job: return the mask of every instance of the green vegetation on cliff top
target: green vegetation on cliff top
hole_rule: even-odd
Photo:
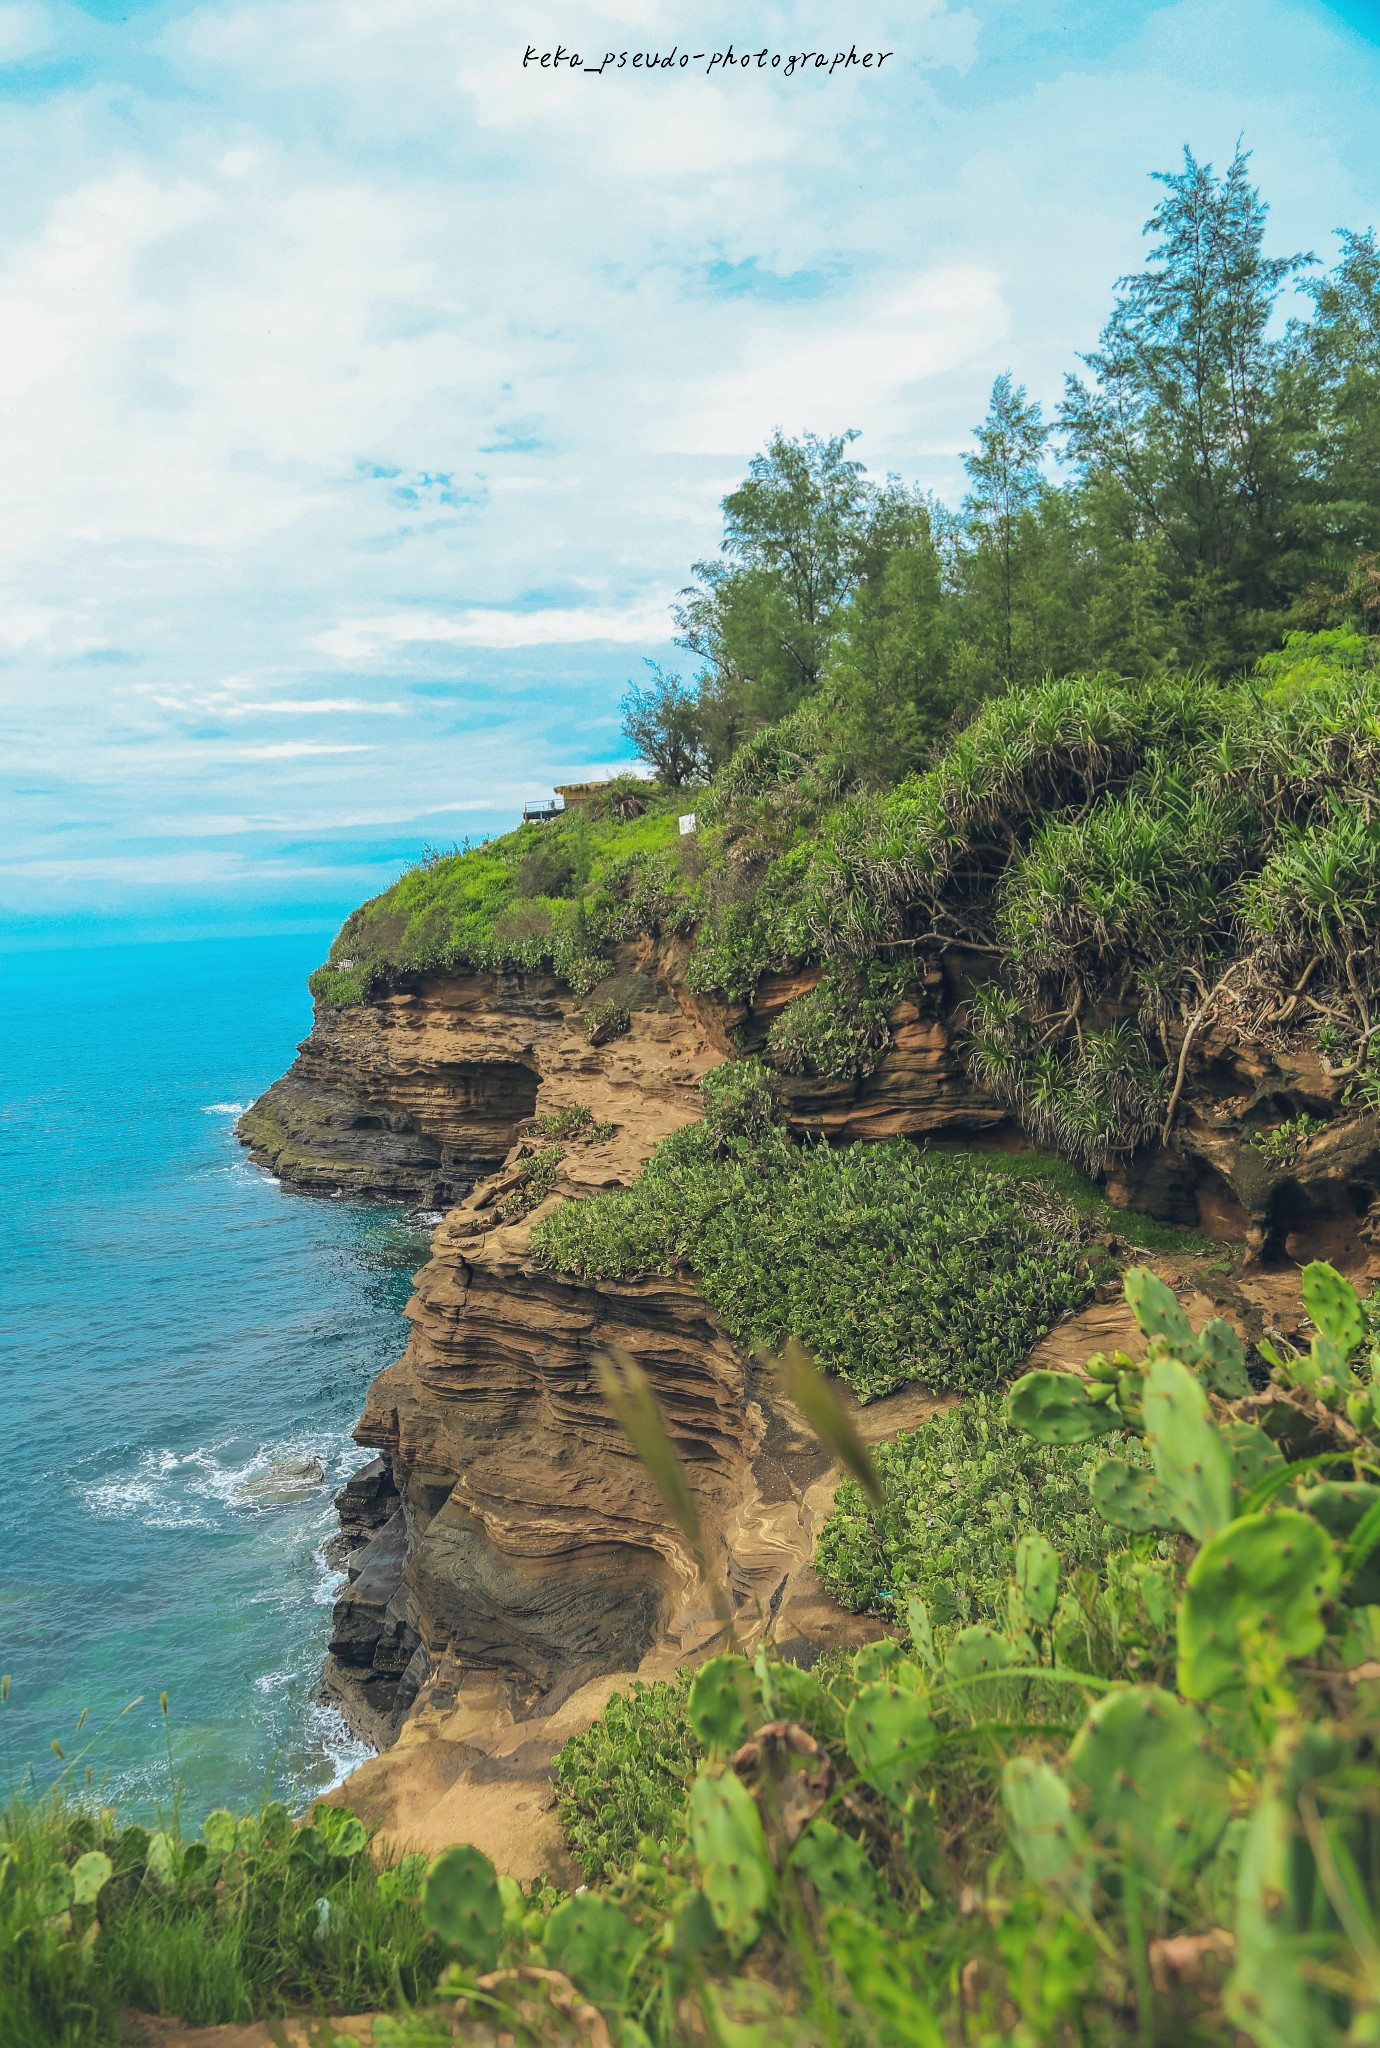
[[[887,1050],[891,1007],[921,969],[945,961],[971,996],[968,1055],[974,1076],[1011,1108],[1035,1141],[1094,1172],[1164,1129],[1173,1112],[1177,1050],[1191,1021],[1234,1010],[1241,1026],[1327,1033],[1333,1064],[1348,1065],[1380,1003],[1380,965],[1370,937],[1380,913],[1380,462],[1380,249],[1372,232],[1343,235],[1338,263],[1300,286],[1307,313],[1286,323],[1284,297],[1308,262],[1265,253],[1267,212],[1240,151],[1221,176],[1191,158],[1162,178],[1143,269],[1118,283],[1100,344],[1069,383],[1056,425],[1004,374],[966,461],[969,490],[956,509],[863,471],[847,435],[773,440],[726,499],[719,556],[696,564],[675,616],[694,680],[661,674],[626,700],[626,732],[663,783],[415,870],[351,916],[312,985],[325,1002],[355,1003],[404,974],[447,965],[548,966],[584,995],[612,970],[611,946],[639,932],[694,931],[690,986],[747,1004],[767,971],[822,965],[825,979],[775,1022],[767,1052],[783,1069],[833,1080],[868,1074]],[[672,814],[694,804],[701,830],[681,841]],[[1380,1073],[1355,1084],[1380,1102]]]

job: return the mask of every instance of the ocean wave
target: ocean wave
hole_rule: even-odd
[[[320,1789],[327,1791],[339,1785],[357,1768],[378,1753],[375,1747],[358,1736],[351,1728],[338,1708],[328,1700],[317,1698],[309,1704],[306,1718],[308,1735],[319,1746],[332,1773],[329,1784]]]
[[[226,1444],[181,1452],[165,1447],[145,1449],[131,1472],[103,1476],[77,1488],[89,1511],[103,1518],[138,1519],[150,1528],[212,1528],[218,1525],[217,1509],[234,1516],[281,1517],[286,1510],[310,1508],[318,1526],[328,1512],[331,1494],[358,1463],[358,1449],[350,1440],[321,1432],[261,1445],[248,1457],[233,1458]]]
[[[202,1113],[210,1115],[239,1115],[244,1113],[248,1105],[241,1102],[218,1102],[202,1106]]]

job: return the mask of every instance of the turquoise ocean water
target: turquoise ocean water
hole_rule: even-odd
[[[0,1663],[12,1682],[0,1722],[0,1784],[31,1764],[42,1782],[57,1768],[52,1739],[70,1755],[106,1723],[88,1758],[112,1798],[147,1808],[170,1794],[158,1693],[167,1689],[174,1763],[190,1810],[257,1800],[266,1782],[297,1803],[330,1784],[365,1753],[316,1695],[337,1579],[320,1552],[334,1525],[330,1494],[365,1457],[349,1437],[370,1377],[401,1350],[410,1277],[425,1255],[425,1232],[400,1210],[295,1196],[252,1167],[231,1133],[236,1112],[287,1066],[311,1016],[303,979],[327,943],[322,935],[5,954],[0,960]],[[263,1477],[283,1458],[319,1460],[323,1476],[288,1503],[263,1498]]]

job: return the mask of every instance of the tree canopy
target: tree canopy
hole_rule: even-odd
[[[778,430],[725,501],[720,552],[696,565],[675,610],[678,642],[695,665],[689,679],[662,673],[624,698],[624,730],[644,760],[671,786],[715,773],[742,742],[812,698],[826,702],[858,775],[884,783],[918,763],[986,695],[1054,673],[1097,670],[1127,677],[1239,673],[1301,629],[1373,635],[1380,629],[1380,250],[1374,230],[1339,232],[1340,256],[1326,271],[1308,254],[1267,249],[1268,211],[1240,146],[1221,175],[1186,149],[1181,169],[1154,174],[1162,191],[1145,227],[1148,249],[1141,269],[1115,282],[1110,314],[1050,419],[1009,367],[999,374],[963,462],[969,487],[956,509],[892,476],[878,483],[854,453],[855,432],[793,438]],[[1304,309],[1284,318],[1290,292]]]

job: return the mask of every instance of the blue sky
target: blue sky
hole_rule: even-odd
[[[1138,263],[1152,169],[1174,166],[1184,143],[1220,165],[1243,133],[1271,207],[1273,245],[1329,253],[1332,229],[1380,220],[1380,12],[1363,1],[926,0],[847,11],[857,45],[896,52],[881,73],[816,76],[523,72],[522,47],[715,48],[742,32],[740,7],[532,0],[520,13],[467,0],[91,0],[86,6],[0,0],[0,580],[0,941],[329,923],[421,849],[511,823],[524,798],[620,760],[617,699],[645,656],[669,657],[667,607],[692,560],[717,544],[717,503],[771,430],[861,428],[868,464],[955,494],[962,449],[996,372],[1009,366],[1046,402],[1106,314],[1112,278]],[[837,47],[837,4],[756,8],[753,47]]]

